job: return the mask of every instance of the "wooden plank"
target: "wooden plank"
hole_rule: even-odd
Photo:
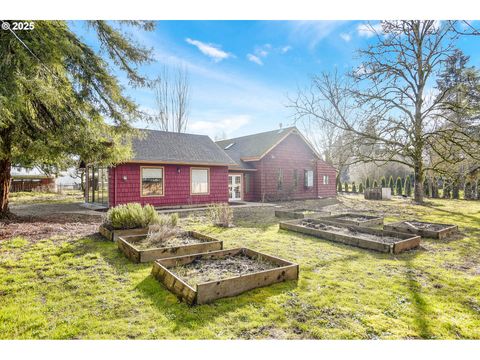
[[[347,214],[342,214],[331,216],[324,217],[323,219],[337,222],[341,223],[350,224],[358,226],[367,227],[383,225],[384,221],[383,217],[376,217],[369,215],[358,214],[352,213],[345,213]],[[348,216],[355,217],[367,217],[368,219],[360,221],[361,220],[347,219],[342,219],[342,217],[350,217]]]
[[[152,275],[159,281],[169,290],[174,293],[177,297],[192,305],[195,303],[197,293],[195,289],[194,289],[181,279],[171,272],[161,264],[157,262],[154,262],[152,270]]]
[[[443,239],[449,236],[454,232],[458,231],[458,226],[456,225],[439,223],[427,222],[416,220],[411,220],[409,221],[402,221],[394,223],[385,224],[384,229],[419,235],[423,237],[439,239]],[[434,230],[418,228],[414,226],[408,226],[415,222],[426,223],[445,226],[445,228],[438,230]]]
[[[214,251],[206,253],[202,253],[190,255],[181,256],[159,259],[156,262],[162,265],[167,268],[188,264],[192,262],[197,259],[203,258],[208,259],[212,259],[221,258],[227,256],[234,256],[241,252],[243,248],[234,248],[236,249],[231,249]]]
[[[272,284],[290,280],[298,280],[298,265],[293,264],[282,267],[245,275],[222,280],[203,283],[197,285],[197,297],[196,304],[202,304],[209,303],[220,298],[231,297],[256,288],[267,286]]]
[[[415,248],[419,246],[420,245],[421,237],[417,236],[410,239],[402,240],[393,244],[393,247],[392,252],[395,254]]]

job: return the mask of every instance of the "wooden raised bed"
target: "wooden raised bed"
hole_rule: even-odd
[[[359,214],[353,213],[347,213],[326,217],[325,220],[328,220],[346,224],[366,227],[370,227],[379,225],[383,225],[383,221],[384,221],[383,217],[368,215]]]
[[[396,231],[406,233],[410,233],[422,236],[423,237],[439,239],[444,239],[450,236],[459,230],[457,225],[426,222],[415,220],[411,220],[409,221],[404,221],[393,223],[385,224],[384,227],[385,230]]]
[[[102,224],[99,228],[99,233],[108,240],[113,241],[117,241],[120,236],[142,235],[148,233],[148,228],[144,228],[124,229],[125,230],[117,229],[110,229]]]
[[[342,243],[366,249],[378,251],[386,253],[392,253],[397,254],[404,251],[418,247],[420,243],[421,238],[418,236],[391,231],[374,229],[352,225],[343,224],[333,221],[321,219],[309,219],[307,220],[293,220],[284,222],[280,222],[280,229],[288,230],[302,233],[324,239]],[[302,225],[302,221],[308,221],[315,226],[329,225],[331,226],[340,227],[351,230],[362,235],[347,235]],[[392,242],[383,242],[376,240],[362,238],[363,234],[367,234],[384,237],[390,237],[398,239]]]
[[[236,248],[192,255],[159,259],[154,262],[152,271],[152,275],[179,298],[191,305],[208,303],[221,298],[234,296],[249,290],[289,280],[294,280],[298,279],[299,269],[298,265],[285,260],[258,252],[245,248]],[[174,267],[189,264],[199,259],[214,260],[239,255],[244,255],[254,259],[260,258],[279,266],[272,269],[250,273],[244,275],[189,285],[187,281],[181,278],[169,270]]]
[[[280,218],[291,219],[292,219],[315,218],[324,216],[328,216],[332,213],[325,211],[313,209],[295,209],[293,210],[275,210],[275,216]]]
[[[118,248],[131,260],[136,263],[141,263],[169,257],[194,254],[201,253],[223,249],[223,241],[217,239],[194,231],[186,231],[181,235],[186,235],[202,241],[202,242],[194,244],[170,247],[160,247],[142,250],[135,247],[135,243],[146,238],[147,234],[128,236],[120,236],[117,242]]]

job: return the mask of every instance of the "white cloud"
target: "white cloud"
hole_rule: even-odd
[[[329,21],[322,20],[324,21],[297,21],[291,22],[293,28],[290,37],[292,41],[304,41],[308,42],[308,46],[313,49],[321,41],[330,35],[334,31],[345,24],[345,21],[335,21],[327,20]]]
[[[251,122],[251,117],[248,115],[234,115],[225,117],[212,121],[200,120],[194,120],[190,122],[188,128],[189,132],[199,134],[209,135],[213,139],[217,135],[225,133],[228,137],[235,136],[235,131],[248,124]]]
[[[281,53],[284,54],[291,50],[293,48],[289,45],[288,45],[281,47],[280,50]]]
[[[247,54],[247,59],[250,61],[255,63],[259,65],[263,65],[263,63],[261,59],[259,57],[252,54]]]
[[[208,56],[214,60],[216,62],[217,62],[221,61],[230,57],[233,55],[229,53],[222,50],[217,46],[210,44],[204,43],[200,41],[188,38],[186,38],[185,41],[190,44],[197,47],[203,54]]]
[[[357,30],[358,35],[362,37],[370,38],[374,36],[376,33],[380,33],[382,32],[382,28],[381,23],[371,24],[369,24],[365,23],[367,24],[362,24],[358,25]]]
[[[340,36],[345,42],[350,42],[351,40],[351,35],[348,33],[341,33]]]

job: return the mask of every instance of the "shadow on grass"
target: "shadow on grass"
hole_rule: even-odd
[[[224,317],[231,312],[235,312],[244,307],[259,306],[263,306],[270,297],[279,295],[291,291],[297,287],[297,281],[289,281],[251,290],[236,296],[217,300],[210,304],[199,305],[191,306],[177,299],[175,295],[168,290],[158,281],[151,274],[135,286],[135,289],[140,291],[144,297],[150,300],[157,310],[175,323],[175,330],[181,330],[186,328],[192,330],[203,328],[218,318]]]
[[[420,283],[416,280],[416,270],[408,259],[405,263],[407,270],[406,274],[407,280],[407,285],[410,296],[414,310],[414,317],[413,321],[417,329],[419,337],[426,339],[430,339],[434,337],[434,335],[431,330],[428,319],[429,307],[427,303],[422,294],[421,287]]]
[[[457,212],[439,208],[440,207],[435,204],[431,203],[426,203],[422,206],[432,209],[434,209],[438,211],[447,213],[451,215],[461,218],[459,219],[462,223],[464,220],[462,219],[466,218],[477,222],[477,224],[480,220],[480,216],[476,216],[468,215],[462,212]]]

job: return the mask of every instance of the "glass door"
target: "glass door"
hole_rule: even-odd
[[[241,200],[241,178],[242,176],[238,174],[231,174],[233,175],[229,175],[229,201],[236,201]]]

